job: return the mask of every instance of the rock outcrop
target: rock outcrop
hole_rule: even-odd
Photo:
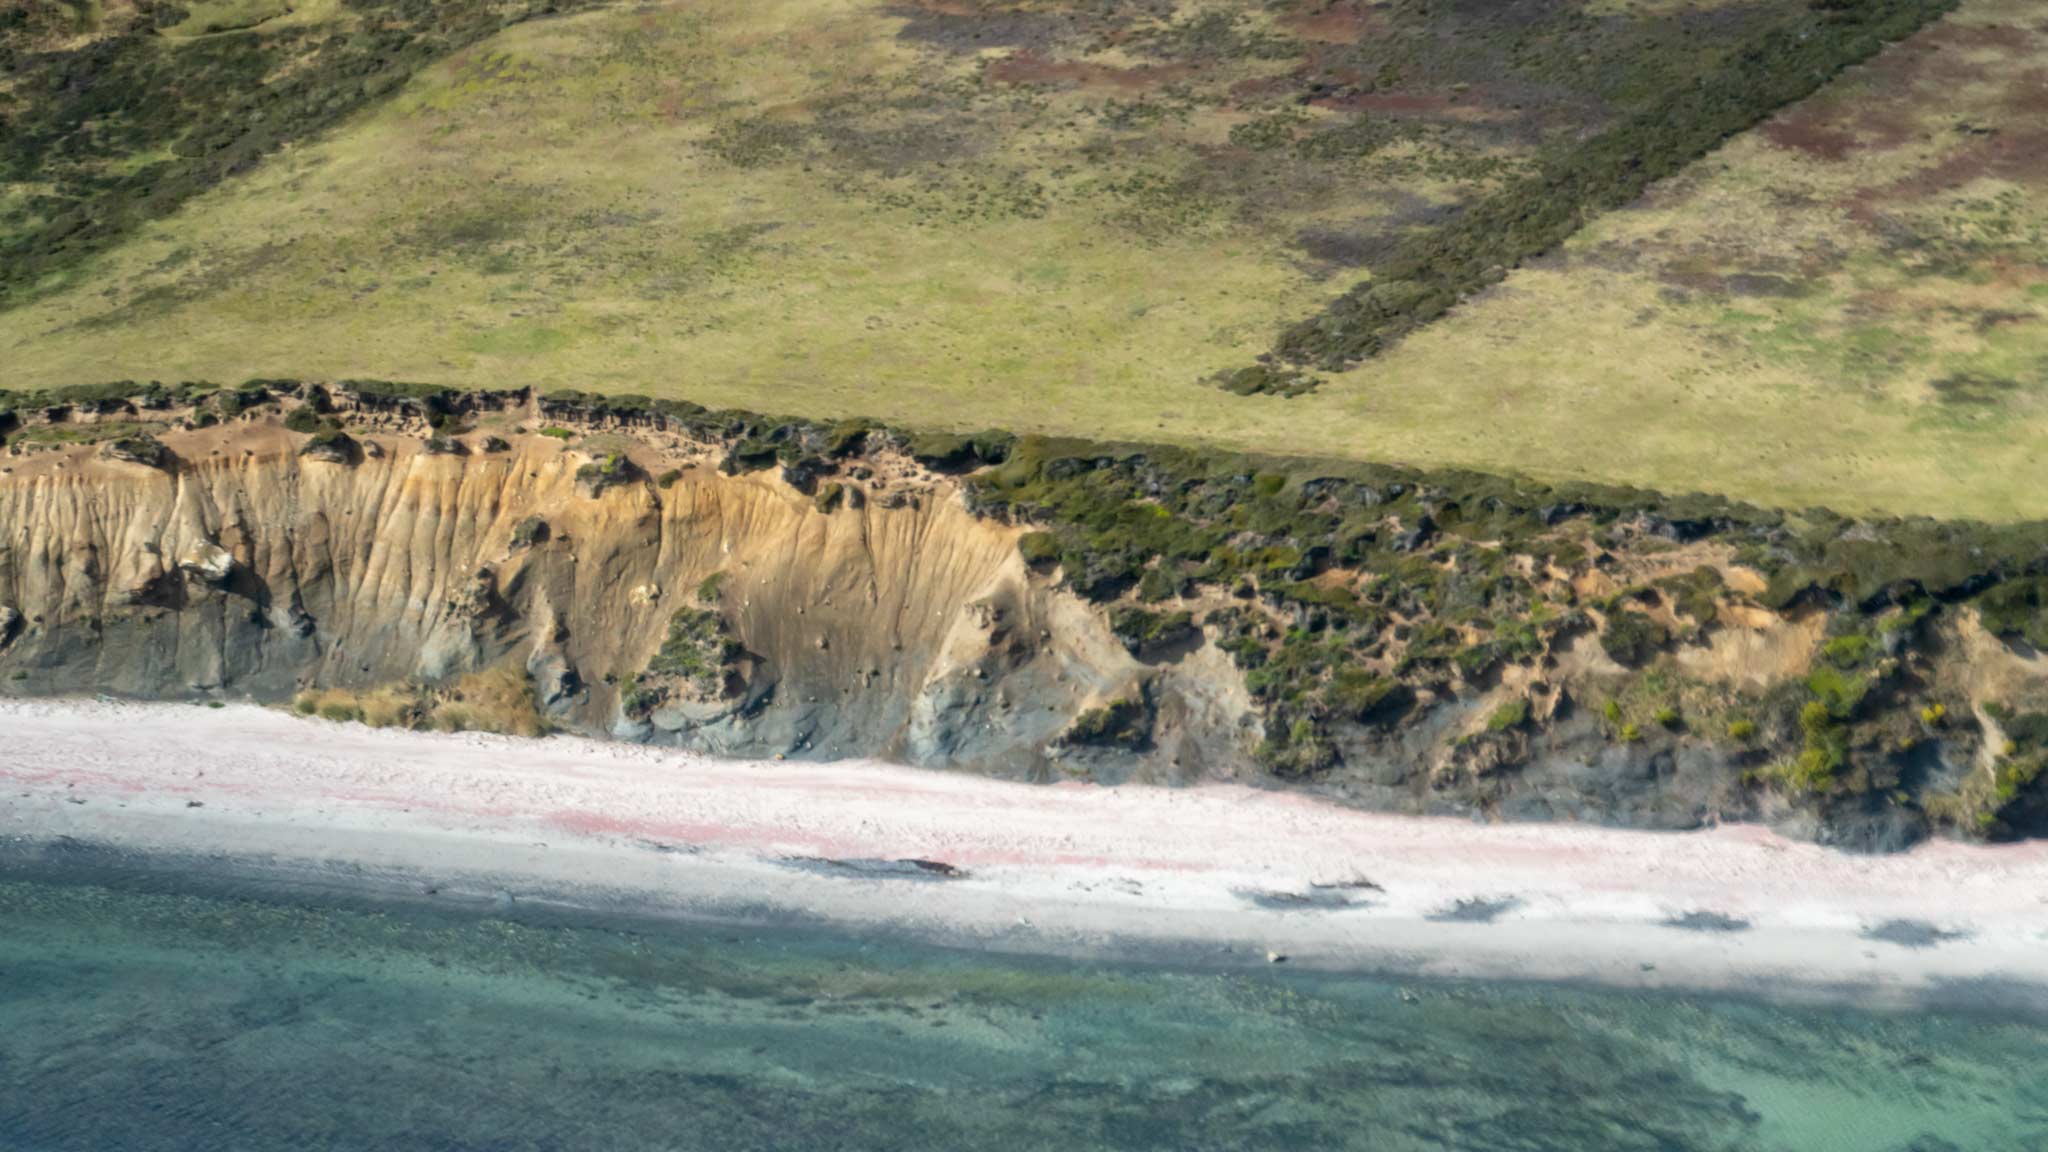
[[[225,583],[234,571],[236,564],[234,557],[219,545],[209,540],[199,540],[186,549],[179,561],[179,568],[189,576],[207,583],[217,585]]]

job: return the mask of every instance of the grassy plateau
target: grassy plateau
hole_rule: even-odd
[[[123,378],[370,377],[641,393],[821,417],[861,415],[939,429],[1001,428],[1594,479],[1782,504],[2005,519],[2047,515],[2043,248],[2042,14],[2025,0],[1974,0],[1887,49],[1941,6],[1909,0],[1388,0],[1159,0],[1155,3],[766,0],[564,6],[237,2],[139,7],[159,31],[93,41],[94,6],[67,5],[22,33],[0,115],[25,126],[0,197],[0,388]],[[297,75],[329,78],[229,162],[140,113],[44,115],[70,88],[34,86],[58,54],[96,51],[213,112],[208,124],[259,122]],[[1651,168],[1675,170],[1750,116],[1744,68],[1778,61],[1818,93],[1606,216]]]

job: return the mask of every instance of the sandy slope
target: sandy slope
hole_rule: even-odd
[[[1790,995],[1852,990],[1863,999],[1901,999],[1975,980],[2019,981],[2048,1004],[2048,843],[1988,848],[1936,842],[1899,857],[1857,857],[1782,839],[1754,827],[1671,835],[1570,826],[1487,826],[1363,813],[1232,785],[1166,789],[1017,785],[865,762],[818,764],[736,761],[583,740],[424,735],[308,721],[253,707],[0,702],[0,835],[33,842],[63,836],[145,851],[226,853],[285,870],[528,899],[592,901],[692,914],[793,913],[905,929],[944,940],[1052,952],[1161,946],[1227,961],[1284,953],[1291,962],[1440,974],[1582,978],[1648,986],[1757,987]],[[946,880],[910,867],[882,876],[815,860],[861,862],[926,858],[966,872]],[[1667,923],[1691,913],[1748,922],[1741,929],[1701,930]]]

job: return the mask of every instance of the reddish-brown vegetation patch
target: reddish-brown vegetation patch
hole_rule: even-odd
[[[2038,69],[2028,73],[2015,83],[2006,100],[2006,107],[2015,114],[2024,117],[2048,117],[2048,69]]]
[[[1854,134],[1840,127],[1823,123],[1825,115],[1806,109],[1799,109],[1766,123],[1760,130],[1761,135],[1772,144],[1784,149],[1820,159],[1835,161],[1843,160],[1858,144]]]
[[[1972,136],[1964,147],[1937,164],[1900,179],[1858,194],[1854,215],[1865,221],[1873,219],[1887,207],[1903,201],[1925,199],[1955,190],[1987,176],[2034,184],[2048,178],[2048,128],[2013,131],[1986,130]]]
[[[1946,48],[1996,50],[2015,55],[2025,55],[2032,51],[2031,36],[2027,29],[2003,24],[1973,25],[1944,20],[1928,28],[1921,38],[1930,44]],[[2041,31],[2048,31],[2048,24],[2042,24]]]
[[[900,38],[960,53],[973,53],[1002,46],[1041,50],[1065,43],[1086,30],[1099,30],[1094,21],[1084,30],[1072,14],[978,5],[950,0],[915,0],[893,6],[889,12],[905,20]]]
[[[1186,77],[1192,70],[1182,65],[1143,66],[1127,68],[1076,61],[1053,60],[1033,52],[1023,50],[996,60],[987,65],[986,75],[992,81],[1009,85],[1106,88],[1124,91],[1138,91],[1157,87]]]
[[[1955,29],[1939,23],[1891,48],[1867,65],[1870,81],[1853,95],[1822,96],[1808,101],[1767,122],[1758,131],[1773,145],[1820,159],[1840,160],[1857,151],[1887,151],[1903,147],[1924,135],[1920,114],[1928,107],[1927,95],[1986,80],[1987,69],[1967,58],[1960,35],[1982,29]]]
[[[1356,0],[1335,0],[1314,9],[1291,14],[1281,19],[1281,25],[1289,32],[1304,39],[1333,43],[1351,44],[1359,42],[1376,21],[1366,5]]]
[[[1233,84],[1228,90],[1230,97],[1239,105],[1262,105],[1290,99],[1300,90],[1300,76],[1292,74],[1248,78]]]
[[[1382,92],[1358,92],[1315,99],[1310,103],[1325,108],[1362,111],[1392,116],[1434,117],[1449,115],[1460,111],[1461,93],[1453,91],[1406,90]]]

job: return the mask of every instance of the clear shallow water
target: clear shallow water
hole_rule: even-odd
[[[167,878],[116,887],[0,874],[0,1149],[249,1149],[1212,1149],[1706,1150],[2035,1152],[2048,1146],[2048,1027],[1996,1015],[1879,1015],[1722,1000],[1512,985],[1392,983],[1279,969],[1222,971],[1007,959],[795,930],[723,930],[264,895]]]

